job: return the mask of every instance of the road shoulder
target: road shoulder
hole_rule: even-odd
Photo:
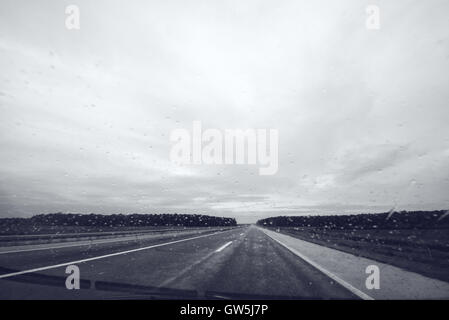
[[[340,279],[365,295],[365,299],[371,297],[375,299],[449,299],[449,283],[430,278],[383,263],[322,246],[269,230],[261,228],[260,229],[266,234],[274,240],[280,243],[293,252],[298,252],[303,257],[311,261],[339,279]],[[371,265],[376,265],[380,271],[380,289],[367,289],[365,283],[368,276],[365,269]]]

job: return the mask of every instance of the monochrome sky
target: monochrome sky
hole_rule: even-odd
[[[332,214],[387,211],[391,209],[449,209],[449,199],[449,2],[445,0],[408,1],[321,0],[317,1],[225,0],[158,1],[84,0],[58,1],[1,0],[0,9],[0,217],[25,216],[47,212],[114,213],[196,213],[236,217],[239,222],[253,222],[265,216],[304,214]],[[170,133],[177,128],[191,129],[193,120],[201,120],[203,127],[222,129],[271,128],[279,130],[279,172],[272,176],[260,176],[256,165],[177,165],[170,162]],[[65,26],[65,7],[71,4],[79,5],[81,30],[67,30]],[[371,3],[380,8],[380,30],[367,30],[365,8]]]

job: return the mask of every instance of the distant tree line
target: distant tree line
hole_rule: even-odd
[[[220,217],[192,214],[132,214],[128,215],[122,214],[105,215],[97,214],[81,214],[59,213],[53,213],[51,214],[42,214],[34,216],[30,218],[6,218],[0,219],[0,227],[3,228],[10,226],[26,225],[30,226],[78,226],[101,227],[134,227],[157,226],[172,226],[197,227],[237,226],[235,218]]]
[[[272,217],[260,220],[257,223],[258,225],[271,227],[307,227],[348,230],[349,229],[419,229],[442,228],[449,228],[449,216],[446,210],[440,210],[436,211],[404,211],[387,213],[365,214],[341,215],[313,216],[284,216]]]

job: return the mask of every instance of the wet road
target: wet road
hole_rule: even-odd
[[[244,298],[339,299],[357,299],[352,293],[276,242],[255,226],[248,226],[222,231],[169,235],[124,241],[45,249],[4,253],[0,253],[0,299],[89,299],[132,298],[221,298],[239,299]],[[68,275],[65,272],[68,265],[75,265],[79,267],[81,279],[81,290],[68,290],[64,284]]]

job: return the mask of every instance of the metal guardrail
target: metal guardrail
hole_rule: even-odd
[[[124,237],[132,235],[138,235],[155,233],[157,234],[169,232],[201,231],[211,231],[235,228],[236,227],[201,227],[187,228],[172,228],[156,229],[136,230],[118,231],[96,232],[66,233],[68,234],[48,234],[26,235],[14,235],[0,236],[0,246],[6,246],[22,244],[32,244],[33,242],[40,243],[49,243],[69,241],[100,239],[105,239],[117,237]]]

